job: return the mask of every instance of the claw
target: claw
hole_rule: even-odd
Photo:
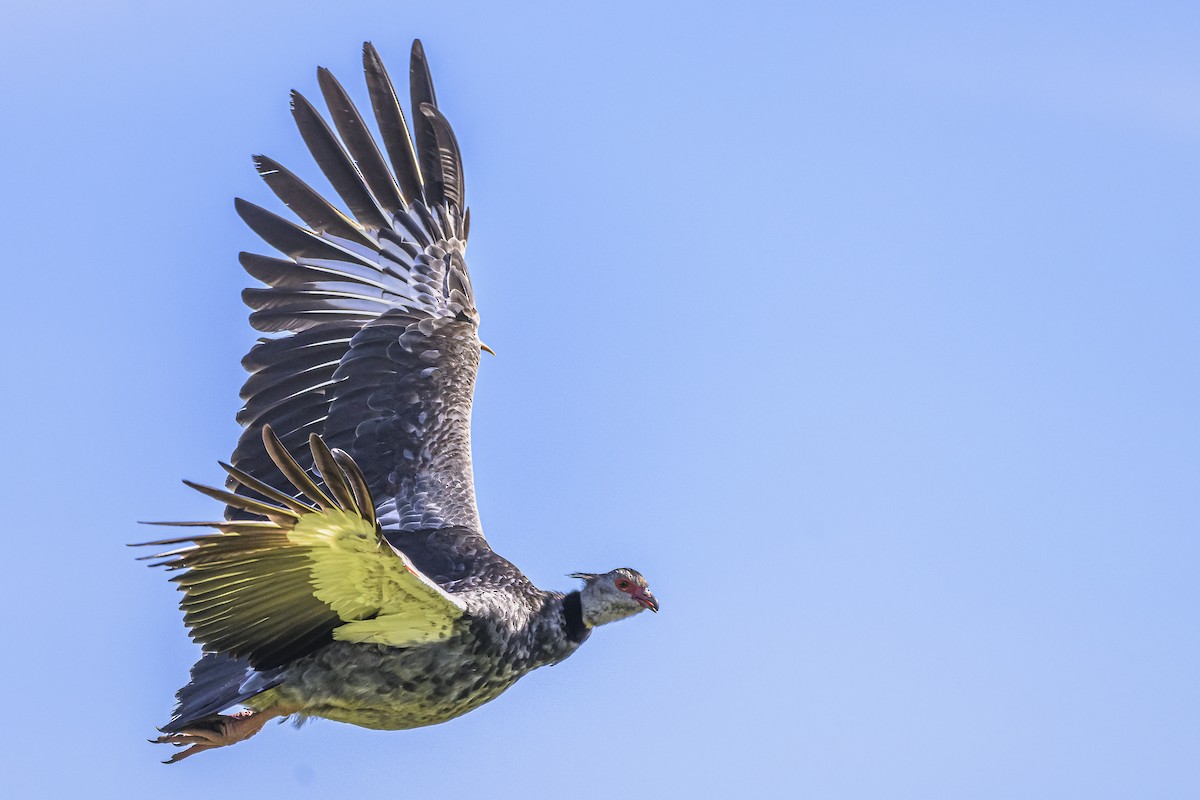
[[[211,746],[203,745],[194,745],[186,750],[177,753],[169,759],[160,763],[167,764],[171,764],[176,763],[194,754],[211,748]]]
[[[222,743],[220,735],[197,731],[193,733],[182,733],[161,737],[155,743],[169,744],[179,747],[191,744],[202,744],[212,746],[220,746]]]

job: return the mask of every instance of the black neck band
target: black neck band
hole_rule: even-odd
[[[581,596],[579,591],[573,591],[563,597],[562,603],[565,623],[565,633],[572,642],[579,642],[586,638],[589,632],[583,620]]]

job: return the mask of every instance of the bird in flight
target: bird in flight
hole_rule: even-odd
[[[533,669],[565,660],[587,639],[594,627],[659,608],[642,575],[630,568],[575,574],[583,588],[565,593],[540,589],[489,546],[482,533],[474,492],[470,443],[471,400],[481,353],[476,305],[464,256],[470,228],[459,145],[437,104],[422,44],[414,41],[410,63],[411,128],[379,55],[370,43],[363,45],[364,72],[382,149],[347,93],[327,69],[317,71],[333,128],[300,93],[292,93],[292,113],[309,151],[351,214],[345,214],[278,162],[259,154],[254,160],[260,176],[303,225],[239,199],[237,213],[281,257],[241,253],[241,265],[266,287],[243,291],[253,327],[266,334],[245,357],[241,438],[227,465],[225,489],[185,483],[226,506],[222,521],[170,523],[188,528],[188,535],[145,543],[160,551],[147,558],[168,569],[181,592],[185,626],[204,650],[156,742],[177,747],[168,763],[247,739],[271,719],[320,717],[376,729],[408,729],[455,718],[494,698]]]

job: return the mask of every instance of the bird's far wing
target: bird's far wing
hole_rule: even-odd
[[[446,638],[465,611],[461,603],[422,574],[383,538],[365,482],[353,460],[341,450],[329,450],[318,436],[311,435],[309,455],[325,483],[323,489],[295,462],[268,426],[263,428],[264,448],[294,488],[282,492],[231,466],[223,465],[235,481],[268,499],[262,501],[214,488],[188,483],[203,493],[246,512],[255,519],[205,523],[164,523],[215,528],[219,531],[145,543],[176,548],[150,557],[178,574],[172,578],[184,594],[180,604],[193,639],[206,649],[246,659],[259,670],[284,665],[334,640],[378,643],[393,646],[414,646]]]
[[[282,335],[262,339],[242,361],[249,373],[238,420],[245,428],[232,459],[233,466],[261,482],[278,485],[283,476],[262,445],[261,430],[269,424],[306,470],[314,466],[302,447],[312,433],[350,454],[361,467],[384,528],[412,530],[459,526],[479,531],[470,454],[470,411],[481,346],[476,333],[478,320],[464,256],[469,227],[459,149],[450,126],[438,110],[423,50],[418,40],[411,53],[412,137],[391,81],[374,47],[364,45],[364,66],[370,100],[384,146],[382,151],[349,96],[328,70],[319,70],[319,83],[337,133],[302,95],[293,92],[292,112],[310,152],[351,215],[342,212],[280,164],[265,156],[254,157],[259,173],[277,196],[306,224],[300,226],[239,198],[236,209],[251,228],[286,259],[243,253],[240,259],[247,272],[270,287],[246,289],[243,295],[255,329]],[[229,488],[256,499],[262,495],[231,478]],[[226,517],[245,518],[247,511],[230,502]]]

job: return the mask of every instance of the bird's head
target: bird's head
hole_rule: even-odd
[[[659,608],[658,601],[651,593],[644,577],[638,571],[628,568],[619,568],[603,574],[587,573],[574,573],[570,576],[585,581],[580,596],[584,623],[589,627],[605,624],[632,616],[646,609],[657,612]]]

